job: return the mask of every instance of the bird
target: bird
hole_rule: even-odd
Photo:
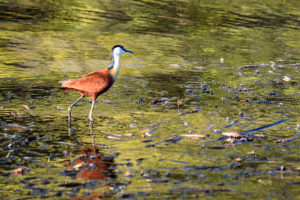
[[[119,70],[120,56],[124,53],[135,53],[127,49],[120,45],[116,45],[112,47],[111,54],[111,61],[108,67],[99,70],[88,74],[78,79],[72,79],[60,81],[62,89],[66,91],[69,90],[77,91],[81,96],[74,102],[68,107],[68,114],[69,126],[71,126],[71,115],[72,107],[78,103],[82,98],[87,97],[92,97],[92,103],[91,108],[89,114],[89,121],[94,122],[92,115],[95,102],[98,96],[104,93],[109,90],[109,89],[113,84],[117,77]]]

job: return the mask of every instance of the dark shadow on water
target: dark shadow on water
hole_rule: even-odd
[[[146,76],[142,78],[147,81],[150,84],[146,87],[153,89],[152,90],[163,92],[163,91],[167,92],[170,96],[184,96],[185,92],[185,89],[179,86],[181,85],[178,84],[184,84],[191,80],[194,77],[201,77],[201,74],[185,70],[183,70],[179,69],[179,70],[170,74],[154,73],[150,73],[152,74]]]
[[[39,81],[30,79],[22,80],[18,80],[18,81],[14,79],[7,80],[3,79],[1,80],[0,81],[0,99],[1,97],[3,102],[4,102],[12,100],[27,100],[44,99],[45,97],[54,96],[58,93],[59,93],[60,89],[55,84],[50,81],[46,80],[41,80],[46,82],[44,83],[35,83]]]

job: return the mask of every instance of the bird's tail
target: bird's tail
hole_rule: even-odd
[[[62,81],[57,81],[62,84],[68,80],[60,80]]]
[[[77,80],[71,79],[69,80],[63,80],[58,82],[62,84],[62,88],[66,89],[69,88],[72,83],[75,83],[73,82]]]
[[[69,80],[63,80],[58,82],[62,84],[62,87],[65,87],[71,83],[75,81],[76,80],[71,79]]]

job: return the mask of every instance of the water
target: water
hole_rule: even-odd
[[[147,1],[30,1],[2,1],[0,3],[0,123],[0,157],[0,192],[3,199],[91,199],[96,198],[119,199],[246,199],[298,199],[299,171],[299,62],[299,1],[293,1]],[[108,66],[111,46],[119,44],[133,51],[134,55],[122,55],[120,72],[116,82],[108,92],[100,96],[94,110],[95,122],[91,130],[87,119],[91,103],[88,97],[72,110],[72,130],[67,129],[67,107],[80,96],[74,92],[63,92],[58,81],[73,78],[78,78],[90,72]],[[231,135],[257,128],[288,118],[292,120],[250,134],[250,138],[232,138],[228,140],[219,139],[225,131]]]

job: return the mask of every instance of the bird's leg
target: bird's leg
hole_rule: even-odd
[[[89,122],[90,134],[90,135],[94,135],[93,124],[95,122],[91,121]]]
[[[92,102],[92,103],[89,115],[89,120],[90,122],[94,122],[94,120],[92,116],[93,109],[95,101],[94,99]]]
[[[68,115],[69,127],[71,127],[71,115],[72,107],[77,103],[84,97],[82,96],[78,99],[72,104],[68,107]]]

